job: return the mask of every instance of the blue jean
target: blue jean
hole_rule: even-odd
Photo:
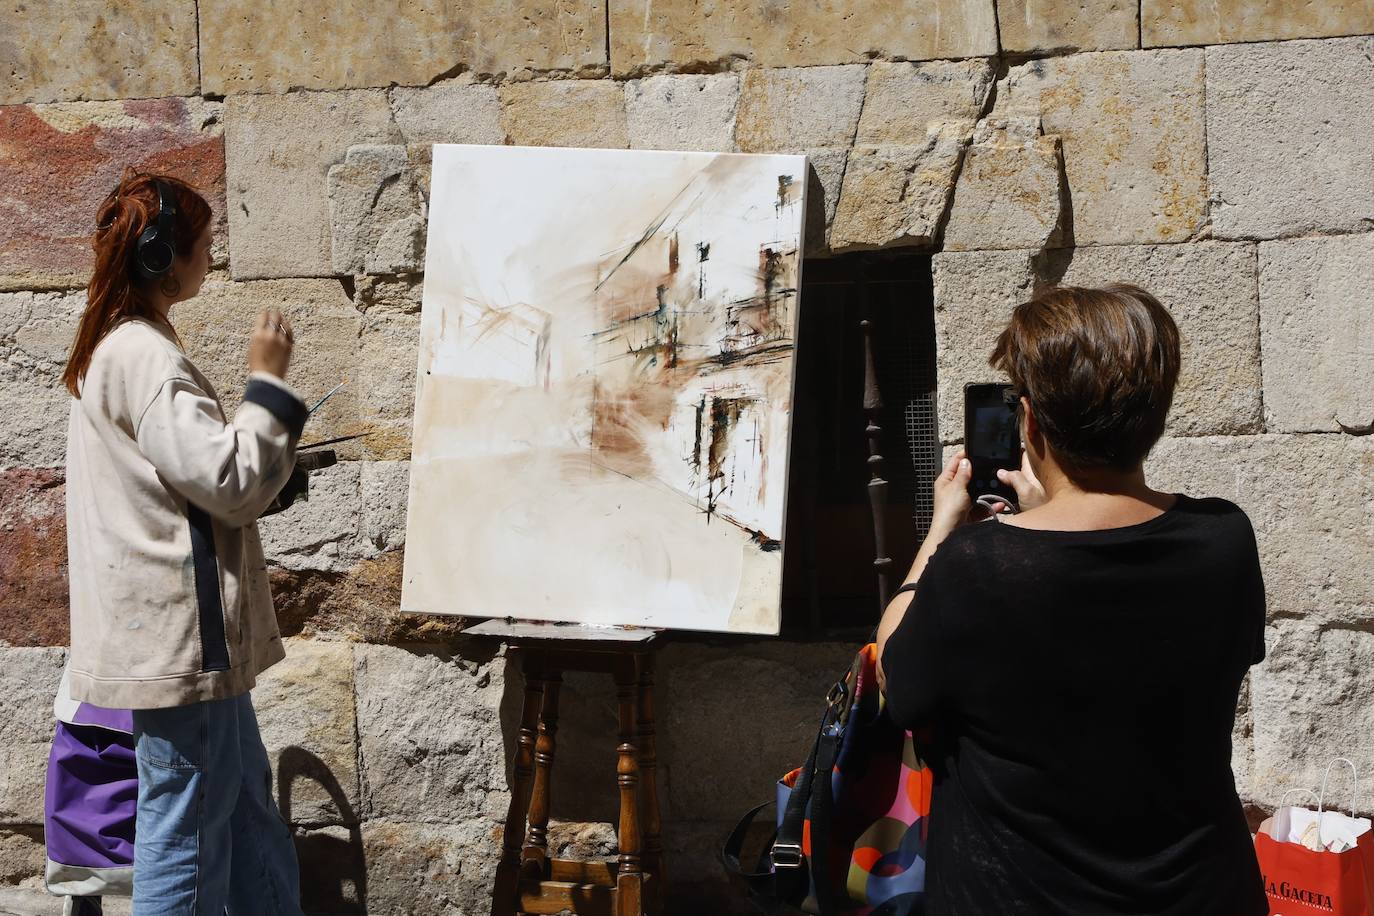
[[[249,694],[233,698],[165,709],[133,711],[139,785],[136,824],[133,912],[137,916],[222,916],[226,908],[234,916],[301,916],[298,864],[290,831],[272,799],[270,767]]]

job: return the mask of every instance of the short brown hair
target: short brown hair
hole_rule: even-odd
[[[1098,288],[1062,287],[1048,289],[1016,307],[1007,328],[1000,333],[989,363],[1007,374],[1020,395],[1027,397],[1037,420],[1057,458],[1069,468],[1104,467],[1129,471],[1140,464],[1163,433],[1175,389],[1180,363],[1180,339],[1176,323],[1158,300],[1141,288],[1126,284],[1114,284]]]

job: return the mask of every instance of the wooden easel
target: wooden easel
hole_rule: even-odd
[[[653,689],[653,670],[656,630],[605,628],[489,620],[465,631],[470,635],[501,639],[518,652],[525,689],[511,788],[511,798],[493,893],[492,916],[512,916],[517,913],[552,914],[567,911],[584,916],[650,916],[661,912],[664,877],[657,784]],[[559,693],[564,671],[609,672],[616,684],[619,710],[616,779],[620,791],[617,859],[576,860],[556,859],[548,855],[547,831],[557,734]]]

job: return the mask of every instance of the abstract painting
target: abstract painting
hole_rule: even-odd
[[[778,632],[783,531],[806,174],[802,156],[438,145],[433,152],[402,609],[424,613],[753,633]]]

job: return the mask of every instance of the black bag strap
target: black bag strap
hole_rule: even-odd
[[[811,840],[813,863],[811,878],[821,916],[830,916],[839,906],[827,866],[834,807],[833,772],[843,733],[838,724],[838,708],[833,706],[827,716],[831,726],[822,730],[816,762],[816,771],[819,781],[813,794],[813,803],[811,807]]]
[[[747,812],[726,838],[720,851],[720,859],[727,871],[742,878],[753,891],[762,895],[772,897],[776,891],[773,869],[769,867],[767,850],[772,844],[771,839],[754,872],[746,872],[740,860],[745,836],[759,813],[765,809],[774,806],[777,802],[770,801],[759,805]],[[776,838],[776,830],[772,835]]]

